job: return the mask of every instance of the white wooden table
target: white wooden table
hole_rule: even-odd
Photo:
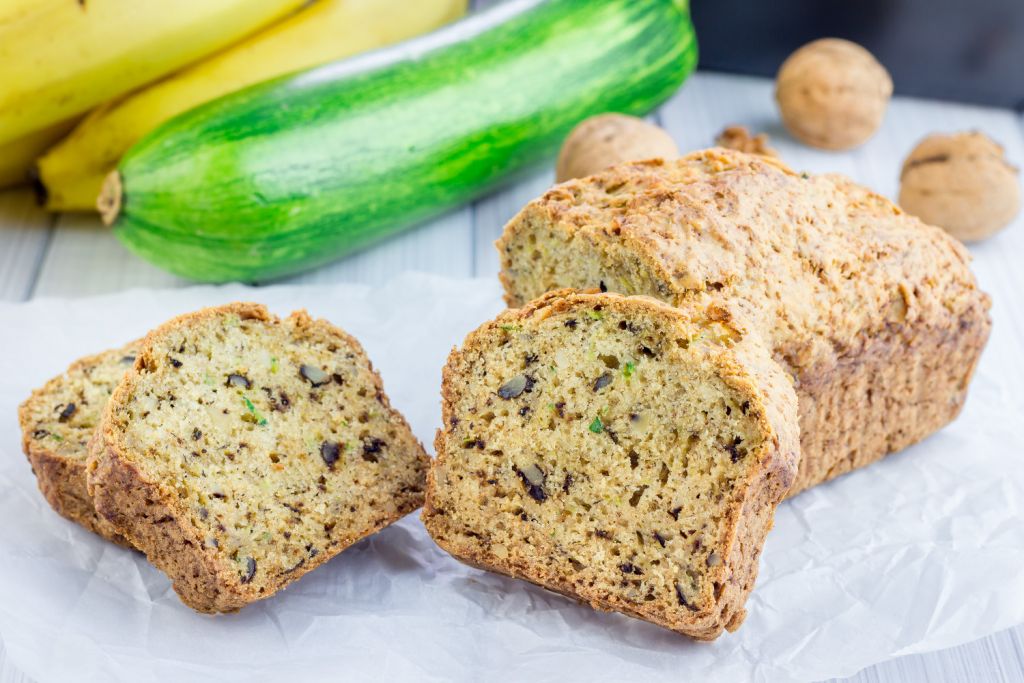
[[[839,171],[891,197],[896,195],[900,162],[917,140],[929,131],[982,130],[1003,144],[1016,165],[1024,164],[1024,118],[1010,111],[896,98],[878,135],[860,150],[841,154],[820,152],[797,145],[780,128],[773,102],[770,80],[702,73],[692,78],[677,96],[652,117],[670,131],[684,151],[711,145],[716,133],[727,124],[738,123],[768,133],[786,161],[804,171]],[[23,301],[38,297],[79,297],[138,287],[159,288],[184,286],[185,282],[133,257],[93,216],[71,215],[51,216],[39,209],[29,191],[0,192],[0,300]],[[492,245],[503,225],[526,201],[538,195],[553,182],[553,172],[542,169],[521,182],[357,255],[288,280],[293,283],[384,282],[401,270],[418,270],[458,277],[476,276],[491,277],[497,274],[498,256]],[[864,670],[850,681],[1024,681],[1024,625],[969,644],[936,653],[907,656]],[[23,683],[28,680],[8,663],[0,642],[0,683]],[[1009,229],[1024,230],[1024,218]]]

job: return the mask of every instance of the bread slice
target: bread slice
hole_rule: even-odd
[[[56,512],[109,540],[122,545],[129,544],[105,519],[98,515],[86,485],[87,446],[111,393],[134,363],[140,345],[137,341],[117,349],[79,359],[62,374],[53,378],[31,395],[19,408],[19,420],[22,433],[23,449],[37,478],[40,491]]]
[[[791,494],[868,464],[919,441],[955,418],[963,406],[972,374],[990,333],[989,297],[981,291],[969,268],[970,254],[957,240],[909,215],[888,200],[840,176],[797,174],[776,159],[712,148],[672,160],[629,163],[556,186],[524,208],[507,226],[497,245],[502,255],[502,278],[509,306],[518,306],[547,291],[567,287],[602,287],[624,294],[645,294],[676,305],[714,295],[746,313],[781,365],[796,381],[801,423],[801,465]]]
[[[791,383],[760,340],[722,308],[673,308],[649,298],[560,291],[505,313],[469,335],[460,351],[454,349],[443,372],[443,428],[438,433],[422,520],[439,546],[469,564],[525,579],[604,609],[619,611],[700,639],[712,639],[739,626],[745,615],[744,602],[755,581],[759,556],[776,507],[796,475],[798,456],[796,399]]]
[[[266,598],[355,543],[421,506],[428,459],[403,417],[390,406],[379,377],[357,341],[334,326],[300,311],[281,321],[258,304],[236,303],[178,317],[149,333],[132,371],[112,396],[90,449],[89,486],[98,511],[172,579],[174,588],[186,604],[204,613],[234,611],[253,601]]]

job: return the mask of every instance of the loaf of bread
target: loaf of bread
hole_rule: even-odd
[[[63,374],[53,378],[35,392],[19,407],[19,420],[23,438],[23,447],[43,495],[57,513],[116,543],[127,545],[127,541],[105,520],[97,514],[92,499],[87,492],[86,475],[87,447],[110,395],[135,361],[139,343],[134,342],[124,347],[80,359],[71,365]]]
[[[760,553],[776,507],[795,478],[799,446],[796,398],[792,385],[760,339],[723,308],[673,308],[652,298],[566,291],[548,294],[477,329],[450,357],[443,373],[442,403],[443,425],[436,438],[437,457],[431,466],[423,522],[439,546],[469,564],[528,580],[603,609],[619,611],[700,639],[711,639],[743,622],[745,600],[754,583]]]
[[[965,247],[939,229],[924,224],[879,195],[838,176],[797,174],[775,159],[712,148],[669,162],[652,161],[629,164],[556,186],[512,218],[499,242],[508,304],[516,307],[548,290],[564,287],[600,287],[627,294],[646,294],[676,305],[707,299],[732,301],[755,325],[795,383],[800,409],[801,465],[793,493],[865,465],[920,440],[952,420],[963,406],[968,384],[990,331],[989,298],[978,289]]]
[[[253,601],[267,597],[355,543],[421,506],[428,458],[401,415],[391,408],[380,380],[359,344],[344,332],[301,311],[282,321],[257,304],[232,304],[181,316],[149,333],[132,369],[111,397],[90,447],[87,482],[99,513],[172,579],[174,588],[185,604],[203,612],[234,611]]]

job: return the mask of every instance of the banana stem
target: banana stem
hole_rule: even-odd
[[[115,170],[108,174],[105,179],[99,196],[97,200],[97,207],[104,225],[111,226],[117,219],[121,210],[123,196],[122,191],[122,180],[119,172]]]

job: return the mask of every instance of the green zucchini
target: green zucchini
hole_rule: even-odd
[[[670,96],[696,65],[697,47],[685,0],[527,0],[510,2],[409,43],[269,81],[204,104],[165,123],[131,149],[106,184],[99,202],[104,219],[131,251],[176,274],[199,281],[257,281],[286,275],[330,261],[478,196],[516,172],[553,155],[564,136],[582,118],[605,111],[645,114]]]

